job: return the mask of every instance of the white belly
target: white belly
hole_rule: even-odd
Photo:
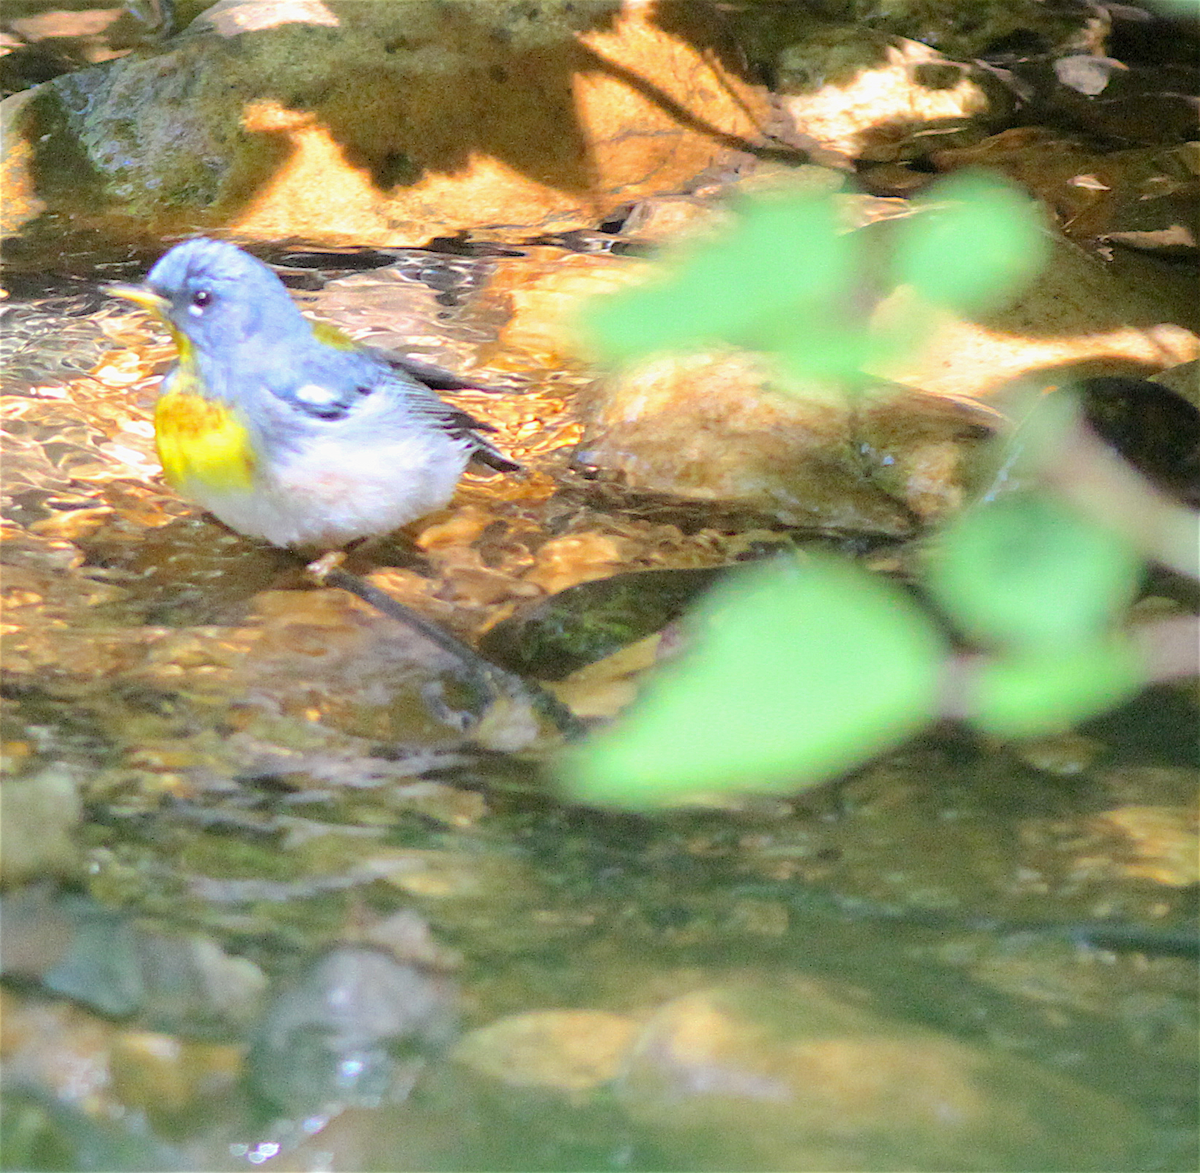
[[[385,534],[444,505],[452,495],[468,460],[468,444],[444,433],[421,430],[412,437],[372,447],[360,434],[351,445],[334,438],[313,439],[302,454],[292,455],[269,475],[259,474],[251,491],[217,491],[199,484],[185,484],[182,492],[236,531],[285,547],[296,545],[336,548],[356,538]]]

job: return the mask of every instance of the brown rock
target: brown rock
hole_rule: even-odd
[[[949,61],[929,46],[900,38],[891,38],[856,27],[816,25],[805,38],[784,50],[779,60],[781,104],[799,130],[827,150],[864,161],[890,161],[928,150],[929,135],[940,141],[976,141],[1010,113],[1011,101],[983,70]],[[848,53],[865,60],[860,68],[846,69]],[[814,89],[808,84],[816,77],[826,81]]]
[[[1029,287],[1006,307],[970,318],[947,315],[930,318],[927,344],[908,359],[880,366],[874,373],[937,394],[984,396],[1018,379],[1053,385],[1072,377],[1121,373],[1139,374],[1190,361],[1200,355],[1200,336],[1181,321],[1170,281],[1148,282],[1144,275],[1112,268],[1070,241],[1055,236],[1050,261]]]
[[[657,359],[606,383],[595,393],[590,421],[579,451],[579,460],[617,473],[639,489],[699,499],[727,501],[771,513],[787,524],[844,530],[898,534],[910,531],[915,517],[932,518],[957,505],[962,498],[964,461],[992,417],[980,407],[903,390],[902,396],[877,402],[861,416],[823,387],[807,398],[790,395],[774,386],[767,365],[748,354],[710,351],[687,356]]]
[[[974,445],[999,418],[974,400],[1022,378],[1053,386],[1072,376],[1142,370],[1190,360],[1200,349],[1196,333],[1179,323],[1174,300],[1146,281],[1112,268],[1065,239],[1054,238],[1050,264],[1010,305],[971,318],[929,311],[917,350],[873,369],[881,385],[903,390],[851,413],[831,387],[813,386],[806,398],[779,393],[767,365],[749,355],[714,351],[655,360],[597,385],[581,409],[584,427],[579,460],[619,475],[637,489],[699,499],[732,502],[772,513],[789,524],[890,533],[906,533],[916,520],[936,520],[959,506],[969,483]],[[501,345],[546,365],[570,360],[570,323],[586,321],[588,296],[606,293],[654,276],[655,267],[625,257],[580,255],[497,263],[484,296],[503,301],[510,319],[500,332]],[[843,221],[877,234],[889,225],[875,223],[910,212],[904,201],[839,196]],[[684,238],[714,231],[725,213],[717,205],[707,221],[690,208]],[[885,297],[874,317],[881,322],[904,307],[907,289]]]
[[[592,224],[620,203],[679,186],[737,147],[758,140],[764,100],[707,49],[721,40],[710,9],[692,2],[662,13],[656,5],[610,0],[589,4],[542,0],[518,9],[479,0],[382,5],[313,0],[268,3],[222,0],[158,55],[131,57],[56,79],[40,88],[19,113],[18,140],[32,146],[39,193],[55,209],[137,216],[166,231],[218,225],[251,237],[299,237],[322,241],[411,243],[480,226],[564,228]]]
[[[966,167],[983,167],[1000,170],[1040,197],[1057,214],[1066,234],[1077,240],[1165,229],[1177,220],[1181,235],[1188,232],[1191,250],[1195,252],[1195,211],[1200,195],[1198,148],[1196,142],[1102,152],[1079,138],[1044,127],[1028,126],[1007,130],[970,145],[941,144],[929,157],[938,169],[948,171]]]
[[[617,1094],[637,1122],[656,1131],[673,1160],[700,1169],[749,1168],[841,1170],[1067,1168],[1076,1170],[1115,1168],[1132,1159],[1146,1141],[1146,1126],[1120,1104],[1014,1056],[972,1046],[932,1031],[891,1020],[841,1000],[816,982],[797,980],[781,988],[752,983],[700,991],[669,1002],[644,1026],[617,1084]]]
[[[37,194],[33,171],[34,145],[21,130],[32,91],[22,91],[0,102],[0,188],[3,192],[3,198],[0,202],[0,235],[9,236],[44,212],[47,205]]]
[[[624,258],[592,254],[563,255],[557,251],[543,262],[521,260],[509,265],[499,263],[489,282],[487,295],[501,300],[508,318],[500,333],[500,348],[504,351],[520,351],[532,361],[549,367],[578,360],[579,350],[572,329],[580,314],[587,312],[587,298],[614,292],[633,284],[645,276],[645,267]]]
[[[604,1011],[584,1010],[543,1010],[510,1016],[474,1030],[457,1045],[453,1058],[476,1071],[513,1086],[552,1088],[565,1093],[585,1091],[615,1078],[638,1029],[636,1022],[624,1016]]]

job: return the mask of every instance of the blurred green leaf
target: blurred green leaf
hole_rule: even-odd
[[[561,771],[571,793],[584,800],[637,807],[676,802],[716,789],[784,787],[791,791],[814,785],[903,740],[934,714],[946,643],[931,621],[900,589],[845,562],[823,557],[753,568],[723,583],[700,610],[693,625],[695,645],[662,672],[628,714],[565,759]]]
[[[846,231],[835,195],[827,191],[765,196],[743,202],[735,227],[718,239],[702,241],[663,261],[660,276],[644,286],[590,302],[576,329],[603,360],[620,364],[663,352],[722,344],[773,353],[785,370],[810,387],[813,376],[856,390],[862,368],[896,357],[920,343],[922,315],[914,304],[901,319],[871,329],[871,316],[887,290],[887,278],[914,286],[926,306],[931,303],[972,311],[1000,303],[1045,262],[1049,245],[1031,201],[1001,180],[966,173],[936,183],[927,195],[914,202],[920,213],[889,224],[890,232]]]
[[[1143,566],[1131,544],[1118,534],[1081,517],[1065,503],[1045,495],[1025,492],[1008,495],[966,511],[944,531],[928,567],[927,581],[938,602],[968,636],[988,643],[1040,649],[1065,648],[1088,640],[1105,631],[1134,598]]]
[[[864,377],[860,374],[864,368],[887,353],[872,334],[861,328],[850,328],[821,322],[815,327],[810,323],[796,326],[789,337],[779,339],[771,348],[771,352],[784,371],[796,380],[795,389],[809,399],[813,398],[824,384],[828,389],[828,397],[842,400]],[[787,381],[783,379],[777,388],[784,393],[791,389]]]
[[[976,312],[1002,304],[1044,265],[1049,255],[1049,241],[1032,200],[1018,189],[988,175],[965,172],[933,184],[928,193],[912,201],[917,214],[896,223],[892,264],[897,283],[910,283],[928,301],[964,312]]]
[[[1096,641],[1054,654],[1026,654],[996,659],[981,665],[970,702],[972,723],[985,732],[1002,737],[1036,736],[1061,731],[1107,710],[1135,695],[1147,682],[1147,669],[1128,641]]]
[[[665,265],[665,274],[655,282],[590,303],[580,330],[608,361],[624,362],[662,351],[728,343],[755,349],[771,349],[794,332],[836,322],[856,271],[857,241],[838,226],[835,203],[824,193],[798,196],[765,198],[744,204],[738,224],[723,238],[700,245]]]

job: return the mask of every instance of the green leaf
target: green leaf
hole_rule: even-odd
[[[665,274],[653,283],[591,302],[579,329],[606,360],[624,362],[659,352],[725,343],[767,350],[798,326],[810,325],[813,317],[829,318],[846,300],[856,267],[857,242],[837,224],[835,203],[824,193],[799,196],[764,198],[745,204],[736,227],[724,237],[701,244],[665,267]]]
[[[912,201],[919,213],[896,223],[892,264],[897,283],[910,283],[928,301],[964,312],[981,311],[1004,303],[1048,261],[1050,244],[1032,200],[1016,188],[988,175],[964,172],[933,184],[927,194]]]
[[[883,352],[873,335],[862,328],[855,329],[821,323],[817,328],[797,326],[789,337],[778,339],[770,351],[784,372],[792,376],[799,393],[808,399],[814,396],[814,387],[825,383],[829,388],[829,397],[843,399],[863,377],[861,371]],[[793,387],[787,379],[780,381],[778,390],[786,394]]]
[[[1147,682],[1147,667],[1128,642],[1099,641],[1052,655],[1026,654],[993,660],[981,666],[969,703],[972,723],[985,732],[1002,737],[1036,736],[1060,731],[1110,709],[1136,694]]]
[[[628,713],[563,761],[561,774],[571,794],[587,801],[641,807],[678,802],[718,789],[799,789],[819,783],[902,741],[934,714],[945,647],[943,636],[900,588],[836,559],[816,557],[750,569],[721,584],[694,619],[695,646],[666,668]]]
[[[1134,598],[1143,565],[1131,545],[1119,534],[1084,518],[1058,499],[1038,493],[1013,493],[967,511],[944,531],[926,573],[928,585],[947,614],[971,637],[984,642],[1028,648],[1064,648],[1091,639],[1107,629]]]

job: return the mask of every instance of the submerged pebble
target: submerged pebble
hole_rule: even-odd
[[[632,1118],[653,1130],[680,1167],[794,1170],[1017,1169],[1099,1170],[1137,1167],[1149,1134],[1145,1124],[1117,1102],[1018,1057],[884,1017],[810,981],[798,979],[781,988],[757,983],[734,984],[695,992],[665,1004],[643,1028],[615,1088]]]
[[[453,995],[446,980],[397,961],[380,949],[341,945],[321,957],[276,997],[257,1032],[249,1056],[250,1083],[261,1096],[289,1113],[304,1115],[334,1106],[370,1107],[407,1098],[428,1056],[448,1046],[455,1032]]]

